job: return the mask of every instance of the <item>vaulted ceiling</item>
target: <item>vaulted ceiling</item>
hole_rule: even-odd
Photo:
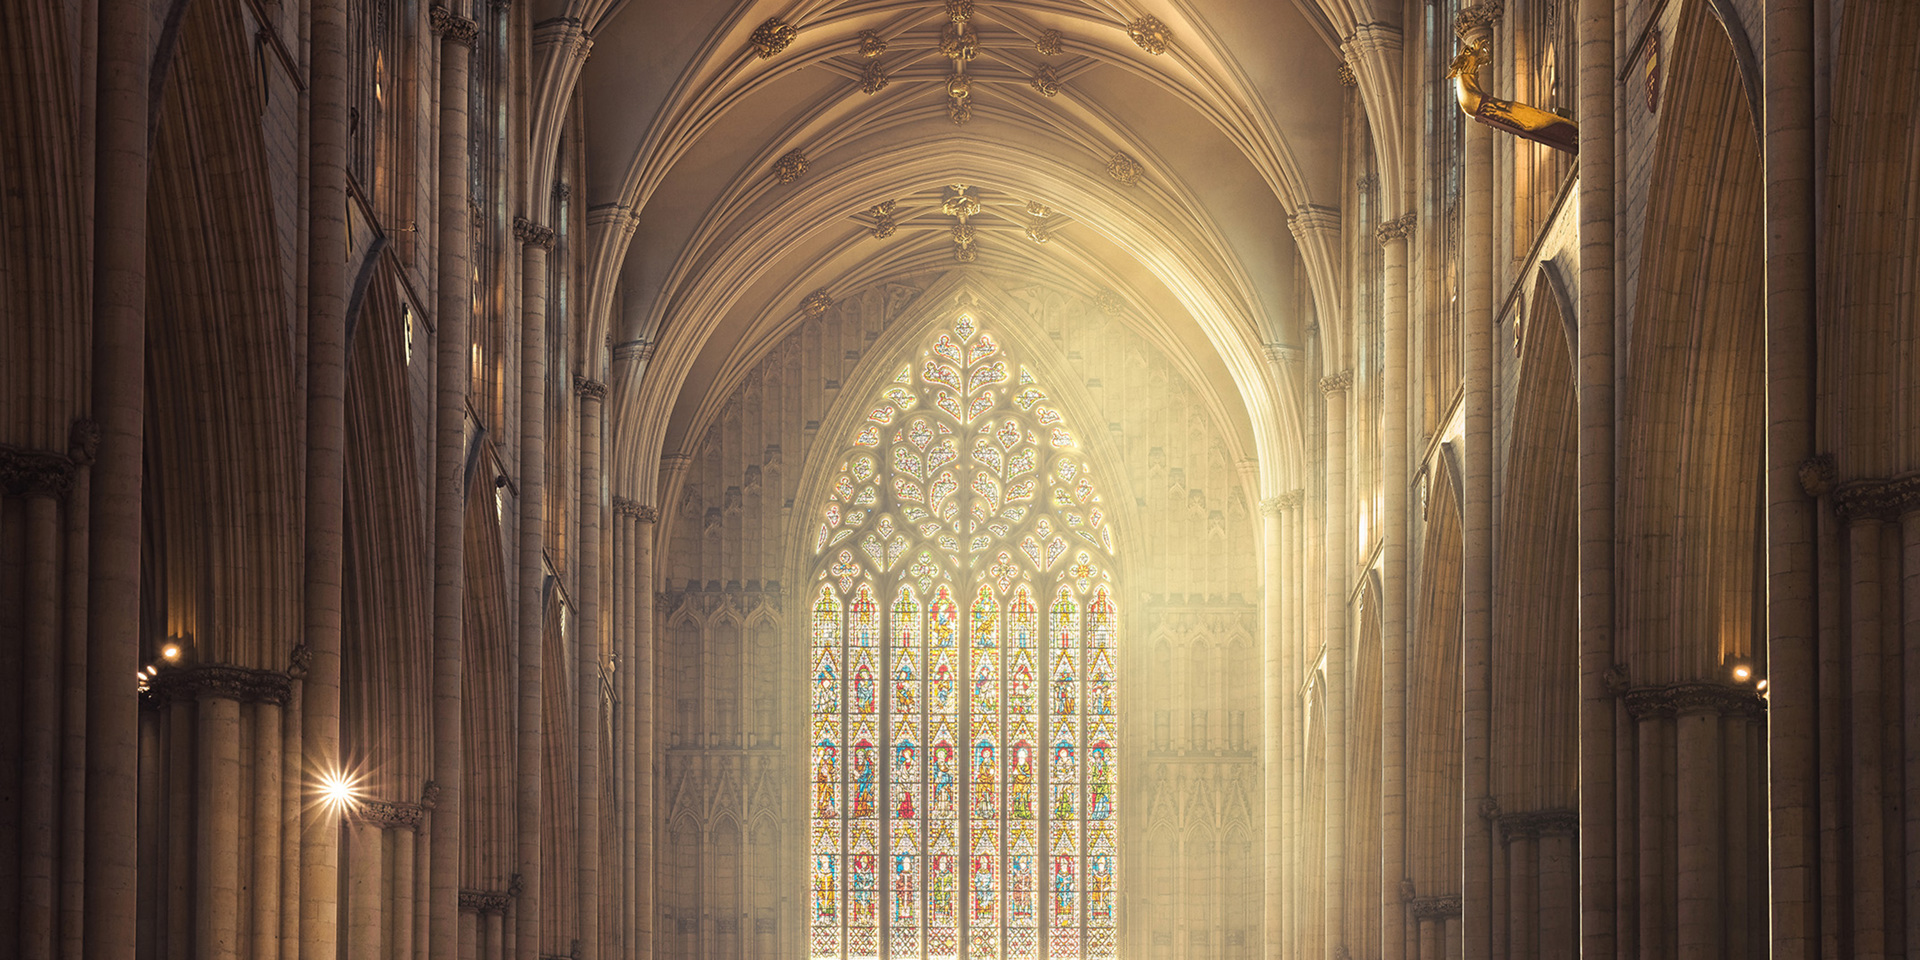
[[[1261,350],[1303,342],[1304,303],[1337,308],[1331,268],[1338,231],[1343,90],[1335,73],[1341,60],[1318,9],[1275,0],[1156,0],[1125,6],[1093,0],[780,0],[628,0],[593,29],[593,54],[583,71],[589,220],[599,231],[587,297],[614,344],[652,343],[645,382],[619,401],[645,415],[627,445],[640,463],[680,452],[759,357],[804,318],[803,301],[816,291],[845,292],[895,276],[956,266],[1095,296],[1117,293],[1129,319],[1214,390],[1232,429],[1257,447],[1278,393]],[[956,243],[962,213],[972,242]]]

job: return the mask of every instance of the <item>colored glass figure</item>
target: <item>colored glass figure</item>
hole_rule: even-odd
[[[871,398],[816,515],[819,591],[811,608],[810,693],[811,880],[808,960],[1110,960],[1117,956],[1116,665],[1117,614],[1109,578],[1113,525],[1067,423],[1032,373],[972,319],[964,316]]]

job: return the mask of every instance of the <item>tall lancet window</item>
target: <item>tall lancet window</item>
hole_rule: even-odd
[[[813,543],[819,571],[811,591],[811,953],[813,958],[1073,960],[1117,956],[1117,607],[1110,573],[1115,534],[1091,467],[1043,383],[964,316],[881,390],[836,465]]]

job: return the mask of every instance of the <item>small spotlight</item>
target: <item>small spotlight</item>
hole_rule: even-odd
[[[335,812],[340,812],[356,807],[358,800],[357,782],[338,772],[324,775],[320,782],[320,791],[323,802]]]
[[[1760,691],[1766,691],[1769,682],[1765,679],[1759,679],[1756,684],[1756,689]]]
[[[1751,668],[1745,665],[1738,665],[1733,668],[1733,675],[1736,680],[1743,682],[1751,678],[1752,672]]]
[[[180,646],[174,643],[168,643],[163,647],[161,652],[164,659],[170,662],[174,662],[179,660],[182,652]]]

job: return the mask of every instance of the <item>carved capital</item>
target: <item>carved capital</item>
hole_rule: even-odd
[[[1603,672],[1602,683],[1609,694],[1616,697],[1624,696],[1630,688],[1630,674],[1628,666],[1623,663],[1617,663]]]
[[[472,46],[477,38],[477,26],[474,20],[456,15],[448,8],[442,5],[436,5],[430,9],[430,25],[432,30],[446,41]]]
[[[580,376],[576,376],[574,380],[575,391],[582,399],[597,402],[603,402],[607,393],[607,387],[605,383]]]
[[[1106,163],[1106,169],[1110,177],[1124,185],[1131,186],[1138,184],[1144,172],[1143,167],[1131,157],[1122,153],[1113,153]]]
[[[1717,683],[1691,682],[1658,687],[1644,687],[1627,690],[1623,699],[1630,716],[1637,720],[1707,713],[1736,718],[1759,719],[1765,716],[1765,699],[1750,688]]]
[[[360,821],[386,829],[415,829],[424,822],[427,808],[420,804],[402,801],[371,799],[358,802],[351,815]]]
[[[1501,816],[1501,809],[1496,799],[1490,796],[1484,796],[1479,799],[1477,806],[1477,813],[1481,819],[1490,823],[1497,822]]]
[[[509,892],[462,889],[459,893],[459,906],[461,911],[483,914],[505,914],[510,907],[512,898]]]
[[[544,250],[551,250],[555,239],[555,233],[551,228],[535,223],[525,217],[515,216],[513,223],[514,236],[520,243],[538,247]]]
[[[755,56],[763,60],[771,58],[788,47],[797,36],[797,29],[791,24],[778,17],[770,17],[750,34],[749,43]]]
[[[1834,457],[1830,454],[1819,454],[1802,462],[1798,470],[1798,474],[1803,490],[1809,498],[1817,499],[1826,495],[1831,491],[1835,475]]]
[[[1870,520],[1894,521],[1909,512],[1920,508],[1920,474],[1910,474],[1905,476],[1883,479],[1867,479],[1847,481],[1833,488],[1832,493],[1837,514],[1843,521]]]
[[[1461,899],[1457,894],[1414,898],[1409,901],[1409,911],[1417,920],[1442,920],[1461,916]]]
[[[1351,388],[1353,377],[1352,371],[1349,369],[1321,378],[1320,387],[1325,394],[1342,393]]]
[[[1382,222],[1377,229],[1377,241],[1383,245],[1391,242],[1408,240],[1413,237],[1416,223],[1416,214],[1409,213],[1397,218]]]
[[[1280,496],[1263,498],[1260,502],[1259,511],[1263,516],[1272,517],[1278,517],[1284,512],[1285,506]]]
[[[1336,73],[1337,80],[1343,87],[1352,88],[1357,87],[1357,77],[1350,63],[1342,62],[1338,67]]]
[[[153,678],[147,689],[147,698],[156,705],[212,699],[225,699],[243,703],[260,703],[284,706],[290,700],[291,678],[285,672],[209,664],[163,669]]]
[[[1535,840],[1550,836],[1578,836],[1578,811],[1567,809],[1552,809],[1505,814],[1498,819],[1498,826],[1502,843],[1508,843],[1515,839]]]
[[[96,461],[101,432],[98,422],[89,418],[78,418],[70,425],[68,455],[76,466],[88,466]]]
[[[76,465],[72,456],[46,451],[42,451],[0,444],[0,485],[8,494],[16,496],[61,498],[71,489],[76,473]]]
[[[1129,22],[1126,27],[1129,38],[1150,55],[1161,55],[1167,51],[1171,43],[1171,31],[1163,22],[1150,15],[1144,15]]]
[[[638,522],[651,525],[659,523],[659,513],[657,507],[642,504],[637,506],[634,515]]]
[[[616,516],[628,517],[637,515],[638,503],[632,499],[616,496],[611,498],[611,506]]]
[[[1483,2],[1464,7],[1456,17],[1454,24],[1455,32],[1463,36],[1473,33],[1490,30],[1495,27],[1504,16],[1504,3],[1500,0],[1483,0]]]

